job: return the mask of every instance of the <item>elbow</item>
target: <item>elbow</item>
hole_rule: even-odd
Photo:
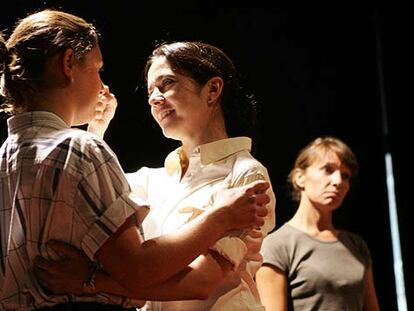
[[[117,281],[123,288],[135,298],[143,298],[138,296],[141,295],[142,290],[149,287],[153,284],[152,280],[144,273],[130,273],[128,274],[124,274],[123,278],[118,278]]]

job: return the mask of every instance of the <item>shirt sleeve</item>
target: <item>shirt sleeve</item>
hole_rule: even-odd
[[[238,267],[243,260],[246,255],[247,251],[247,247],[243,240],[237,237],[226,236],[220,239],[210,248],[219,253],[223,257],[233,264],[233,270],[237,270]]]
[[[288,258],[289,258],[286,246],[287,241],[286,237],[283,237],[283,226],[281,228],[273,232],[264,238],[261,248],[261,254],[263,258],[263,264],[271,265],[283,271],[287,276],[289,271]]]
[[[148,193],[149,181],[150,169],[146,167],[141,168],[135,172],[126,174],[126,178],[130,186],[133,193],[139,197],[144,201],[145,205],[151,205],[148,201]]]
[[[78,182],[74,205],[78,212],[80,221],[84,222],[88,228],[81,242],[81,247],[92,260],[94,255],[112,234],[115,233],[128,217],[135,213],[140,224],[147,214],[148,210],[145,206],[145,199],[134,193],[132,193],[123,171],[117,159],[108,146],[102,142],[92,140],[85,151],[88,158],[82,169],[82,179]]]

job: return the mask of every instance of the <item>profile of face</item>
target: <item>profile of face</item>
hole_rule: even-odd
[[[332,151],[328,151],[325,155],[317,157],[315,159],[305,170],[297,169],[294,176],[296,184],[298,185],[301,190],[301,200],[307,200],[315,207],[321,210],[331,211],[339,207],[342,203],[350,188],[351,171],[347,166],[343,164],[337,154]]]
[[[83,60],[79,61],[75,60],[73,62],[73,78],[72,80],[74,93],[77,109],[76,118],[73,125],[80,125],[85,124],[92,120],[95,112],[95,108],[99,100],[99,95],[102,89],[103,85],[100,75],[103,65],[103,61],[101,51],[99,46],[95,46],[91,51],[86,54]]]
[[[156,57],[148,71],[147,77],[149,102],[152,115],[161,128],[166,137],[182,141],[197,138],[205,132],[213,109],[208,103],[209,90],[208,87],[209,82],[201,86],[188,76],[181,74],[173,70],[165,57]]]

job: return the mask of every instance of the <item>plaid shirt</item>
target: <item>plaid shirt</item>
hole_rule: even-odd
[[[106,294],[100,294],[93,297],[75,297],[71,295],[48,295],[37,282],[31,271],[32,263],[37,254],[47,258],[57,258],[51,249],[47,248],[46,243],[52,239],[60,240],[71,244],[83,250],[92,260],[95,253],[104,243],[124,222],[129,216],[137,211],[145,212],[147,208],[139,208],[137,198],[133,198],[121,167],[116,157],[108,146],[94,135],[78,129],[72,129],[57,115],[43,111],[24,113],[8,119],[8,138],[1,147],[0,154],[0,310],[26,310],[73,301],[90,301],[128,306],[139,306],[142,302],[132,301]]]

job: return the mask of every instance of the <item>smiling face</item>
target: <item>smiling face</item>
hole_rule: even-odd
[[[314,162],[304,170],[298,169],[295,174],[295,182],[301,190],[301,201],[307,201],[313,206],[318,209],[322,209],[326,211],[332,211],[340,206],[349,190],[350,186],[351,170],[343,164],[336,153],[332,151],[328,151],[325,155],[315,158]]]
[[[207,84],[203,86],[198,85],[194,80],[182,74],[175,72],[167,61],[165,57],[158,57],[153,62],[147,74],[149,103],[151,107],[151,111],[152,115],[159,125],[166,137],[182,141],[183,143],[187,141],[197,144],[203,143],[203,136],[206,132],[212,112],[212,107],[207,104],[208,100],[208,89]]]

